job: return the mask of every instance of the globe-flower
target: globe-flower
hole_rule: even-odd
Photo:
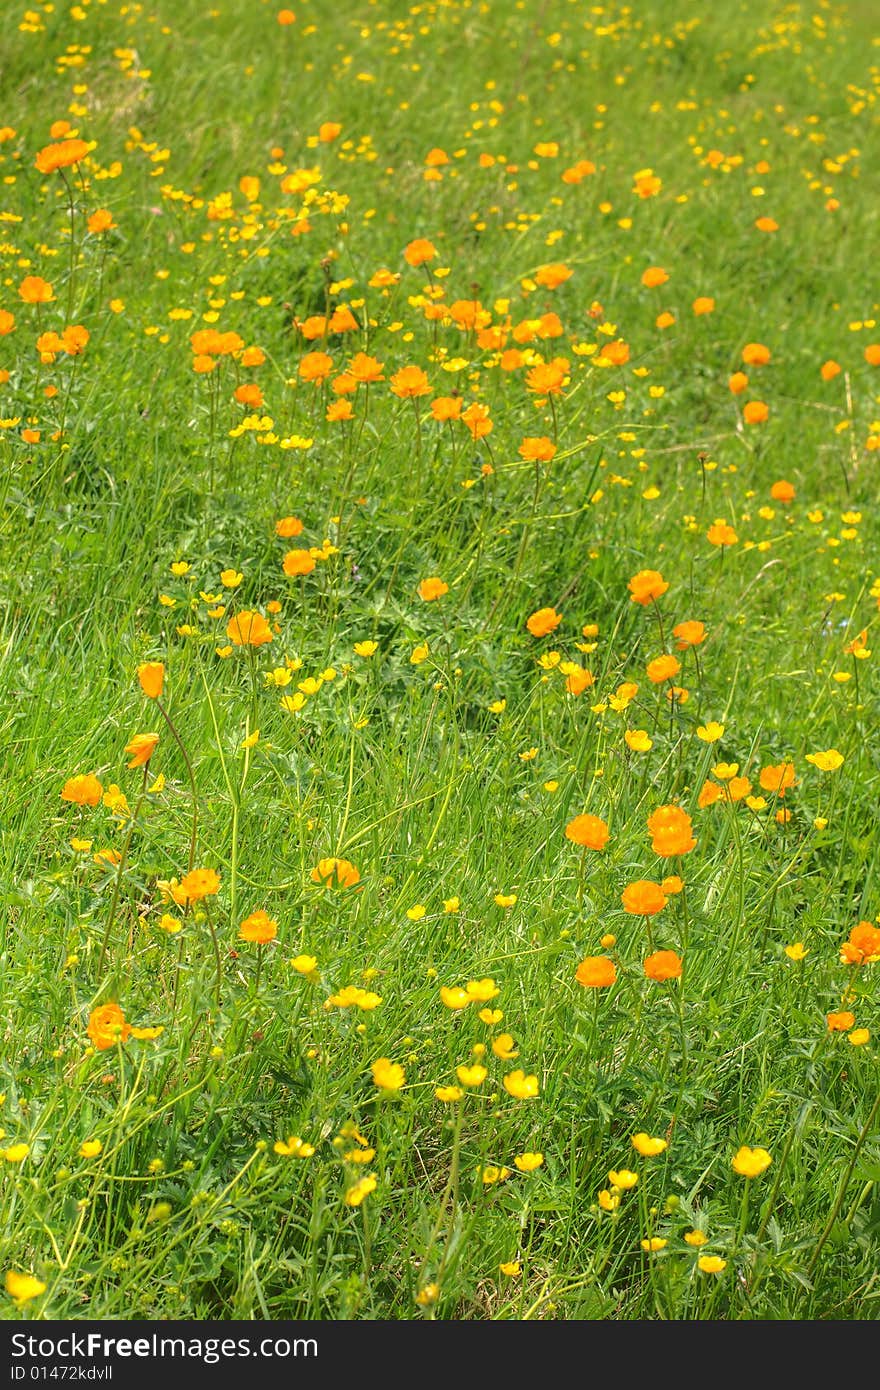
[[[213,869],[206,869],[200,868],[189,871],[181,880],[177,888],[176,898],[184,904],[198,902],[209,896],[214,896],[219,892],[220,880],[218,873]]]
[[[677,857],[687,854],[695,848],[697,843],[692,834],[692,824],[690,816],[680,807],[672,804],[658,807],[649,817],[647,823],[652,839],[652,848],[655,853],[663,857]]]
[[[227,626],[226,634],[230,642],[236,646],[260,646],[273,640],[273,635],[267,621],[260,613],[247,610],[243,610],[231,618]]]
[[[146,662],[139,665],[137,669],[138,680],[144,694],[151,699],[158,699],[163,693],[165,670],[164,664],[160,662]]]
[[[585,813],[577,816],[566,825],[565,832],[566,838],[578,845],[598,851],[604,850],[609,838],[609,829],[607,823],[599,817],[589,813]]]
[[[422,580],[418,586],[419,597],[426,602],[435,601],[450,591],[448,586],[440,577],[434,576]]]
[[[644,606],[659,598],[669,589],[669,585],[660,572],[651,568],[637,572],[629,581],[628,586],[631,601]]]
[[[86,1032],[97,1051],[104,1051],[126,1042],[131,1034],[131,1026],[126,1022],[124,1012],[117,1003],[108,1003],[91,1010]]]
[[[240,923],[238,935],[241,940],[262,945],[274,940],[277,935],[278,929],[277,922],[269,917],[265,910],[259,909],[247,917]]]
[[[542,637],[547,635],[558,627],[562,620],[561,616],[553,607],[546,607],[533,612],[526,622],[527,629],[534,637]]]
[[[630,914],[650,916],[660,912],[666,906],[667,898],[660,885],[648,880],[637,880],[627,886],[620,897],[624,908]]]
[[[61,799],[77,805],[95,807],[100,803],[103,793],[103,787],[100,781],[92,774],[77,774],[65,782],[60,793]]]
[[[674,950],[661,950],[652,953],[645,959],[643,968],[646,977],[656,982],[660,982],[681,977],[683,966],[682,960]]]
[[[333,857],[321,858],[316,866],[312,868],[309,875],[312,882],[335,888],[346,888],[353,887],[360,882],[360,873],[353,863],[343,858]]]
[[[129,756],[128,768],[132,768],[148,764],[154,752],[159,740],[159,735],[155,733],[135,734],[124,749]]]
[[[589,956],[580,962],[575,973],[576,982],[586,988],[607,988],[615,983],[617,976],[615,964],[609,957],[601,956]]]

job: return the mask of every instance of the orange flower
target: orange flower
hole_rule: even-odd
[[[747,343],[742,350],[742,359],[745,365],[756,366],[766,365],[771,359],[771,352],[766,346],[760,343]]]
[[[348,860],[335,857],[322,858],[310,872],[310,881],[332,888],[346,888],[359,884],[361,876],[357,868]]]
[[[321,383],[329,376],[333,369],[333,360],[330,355],[322,351],[314,351],[304,355],[299,365],[298,374],[302,380]]]
[[[283,564],[284,573],[290,577],[306,576],[314,570],[316,562],[308,550],[300,548],[296,548],[287,552],[284,557]]]
[[[321,143],[330,143],[337,138],[343,128],[341,123],[328,121],[323,123],[319,126],[318,133],[318,138]]]
[[[671,950],[660,950],[649,955],[644,962],[644,972],[647,977],[657,982],[661,982],[671,979],[679,978],[682,973],[682,962],[677,953]]]
[[[642,285],[648,288],[658,287],[668,282],[669,276],[664,268],[657,266],[650,266],[642,273],[641,280]]]
[[[782,503],[787,504],[794,500],[796,493],[794,486],[789,482],[785,480],[780,480],[773,483],[770,490],[770,494],[773,499]]]
[[[449,592],[449,586],[440,578],[435,576],[424,579],[419,583],[417,592],[422,600],[426,602],[434,601]]]
[[[87,1028],[87,1033],[97,1051],[103,1051],[124,1043],[128,1040],[132,1030],[125,1020],[124,1011],[115,1003],[110,1003],[96,1007],[91,1011]]]
[[[487,406],[481,403],[474,402],[463,411],[459,418],[467,427],[473,439],[477,440],[491,433],[494,427],[489,415],[489,410]]]
[[[260,386],[255,383],[244,383],[235,388],[233,394],[235,400],[240,404],[252,408],[259,409],[264,404],[264,399]]]
[[[230,642],[237,646],[257,646],[262,645],[273,640],[270,628],[265,618],[257,612],[243,610],[231,618],[227,626],[226,634]]]
[[[724,799],[725,794],[723,788],[716,783],[706,780],[699,794],[697,805],[701,810]]]
[[[352,360],[349,366],[349,374],[354,378],[355,382],[366,385],[384,380],[383,371],[384,364],[380,362],[375,358],[363,352],[358,352]]]
[[[671,679],[678,674],[681,668],[680,663],[673,654],[663,654],[648,662],[646,669],[646,673],[650,681],[655,684],[660,684]]]
[[[275,531],[278,536],[285,539],[296,537],[303,531],[303,523],[298,517],[292,516],[282,518],[275,523]]]
[[[548,289],[554,289],[572,277],[573,271],[563,263],[550,263],[540,267],[535,274],[534,279],[537,284]]]
[[[657,599],[668,590],[669,585],[658,570],[647,569],[638,572],[631,578],[628,584],[631,601],[644,606]]]
[[[434,419],[441,422],[460,419],[463,407],[463,401],[458,397],[438,397],[431,402],[431,414]]]
[[[38,152],[34,163],[41,173],[46,174],[53,172],[59,169],[70,167],[80,162],[88,154],[90,147],[88,143],[80,139],[72,138],[48,145]]]
[[[162,695],[165,671],[164,664],[160,662],[147,662],[139,665],[137,669],[138,679],[143,693],[152,699],[157,699]]]
[[[796,784],[796,780],[794,764],[790,762],[784,762],[778,765],[770,765],[761,769],[759,780],[762,789],[780,796],[784,796],[789,788]]]
[[[393,394],[402,399],[413,399],[430,393],[431,389],[427,376],[423,369],[417,366],[409,366],[400,369],[391,377],[390,388]]]
[[[768,216],[762,216],[755,220],[755,228],[762,232],[769,233],[776,232],[779,228],[779,224],[772,218]]]
[[[699,645],[706,640],[707,635],[705,626],[701,621],[693,620],[686,620],[676,625],[673,629],[673,634],[677,639],[676,644],[677,650],[685,650],[690,647]]]
[[[148,764],[154,752],[159,740],[159,735],[155,733],[135,734],[127,745],[125,751],[131,756],[127,767],[131,768]]]
[[[853,1028],[855,1024],[855,1016],[850,1011],[841,1011],[837,1012],[831,1012],[826,1015],[827,1028],[829,1032],[835,1032],[837,1031],[846,1032]]]
[[[76,805],[95,807],[100,803],[103,792],[103,787],[99,780],[92,774],[78,774],[66,781],[60,794],[61,799]]]
[[[281,9],[277,15],[277,21],[279,25],[283,27],[288,26],[294,23],[296,18],[295,13],[288,9]]]
[[[728,386],[731,393],[737,395],[742,393],[748,387],[748,378],[746,374],[738,370],[730,376],[728,380]]]
[[[548,437],[525,437],[518,450],[520,457],[529,462],[550,462],[556,454],[556,447]]]
[[[566,376],[566,370],[557,362],[539,364],[531,368],[526,376],[526,385],[530,391],[543,396],[561,394]]]
[[[117,224],[114,222],[112,213],[108,210],[104,209],[98,209],[87,218],[87,228],[90,234],[97,235],[116,228]]]
[[[842,371],[841,365],[833,359],[829,359],[820,367],[820,373],[824,381],[830,381]]]
[[[630,360],[630,346],[623,340],[617,339],[605,344],[596,360],[601,362],[605,365],[623,366]]]
[[[477,328],[483,328],[490,322],[491,316],[483,307],[478,299],[471,300],[457,300],[447,307],[446,313],[461,331],[467,331]]]
[[[643,199],[655,196],[659,193],[662,187],[662,180],[654,174],[651,168],[636,172],[634,176],[633,192]]]
[[[715,302],[714,298],[707,296],[699,296],[693,301],[692,308],[694,315],[699,316],[708,314],[713,312],[715,308]]]
[[[21,282],[18,288],[19,297],[26,303],[36,304],[51,302],[54,298],[53,286],[41,277],[37,276],[26,276]]]
[[[578,965],[575,976],[576,981],[585,988],[605,988],[614,984],[616,980],[616,968],[614,963],[610,958],[603,956],[588,956]]]
[[[536,611],[527,619],[526,626],[529,632],[536,637],[542,637],[547,635],[558,627],[562,620],[562,615],[558,614],[553,607],[545,607]]]
[[[344,399],[330,402],[325,413],[326,420],[330,422],[348,420],[353,417],[353,408],[352,404],[349,400]]]
[[[598,851],[603,850],[609,839],[609,829],[607,823],[599,817],[586,813],[577,816],[566,825],[565,832],[566,837],[574,843]]]
[[[871,922],[863,920],[851,929],[848,941],[841,946],[841,961],[846,964],[860,965],[880,960],[880,929]]]
[[[677,805],[666,805],[657,808],[648,818],[647,826],[652,838],[652,848],[655,853],[663,857],[677,857],[688,853],[696,847],[696,841],[693,836],[691,817]]]
[[[90,339],[90,332],[82,325],[72,325],[64,328],[61,336],[63,348],[70,356],[80,355]]]
[[[431,241],[425,238],[417,238],[409,243],[404,250],[403,255],[408,264],[413,267],[417,267],[435,258],[437,254],[437,249]]]
[[[624,889],[621,899],[624,908],[629,914],[651,916],[657,914],[666,906],[667,898],[660,885],[648,880],[637,880],[630,884]]]
[[[769,416],[769,408],[763,401],[748,401],[743,408],[743,419],[746,424],[755,424],[765,422]]]
[[[184,876],[177,887],[176,898],[184,904],[197,902],[208,896],[214,896],[219,892],[220,882],[219,876],[214,869],[193,869]]]
[[[278,929],[277,922],[270,918],[264,909],[260,909],[251,914],[240,923],[238,935],[241,940],[262,945],[275,939]]]
[[[723,520],[717,520],[707,529],[706,536],[710,543],[720,547],[729,546],[737,543],[738,536],[733,527]]]
[[[0,336],[4,336],[12,332],[15,327],[15,317],[8,310],[0,309]]]

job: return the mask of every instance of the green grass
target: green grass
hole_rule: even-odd
[[[57,1318],[874,1319],[880,1225],[876,963],[842,964],[839,950],[856,923],[876,919],[877,686],[871,649],[880,584],[874,475],[880,411],[874,271],[877,74],[871,7],[663,5],[298,4],[290,26],[267,4],[157,0],[146,6],[92,3],[39,8],[4,37],[0,304],[17,322],[1,340],[2,662],[2,1268],[38,1281],[2,1315]],[[383,363],[383,381],[340,397],[297,376],[308,351],[329,352],[335,379],[361,350]],[[190,335],[206,327],[236,333],[266,359],[193,372]],[[217,870],[220,892],[183,910],[162,887],[189,869],[194,799],[177,731],[196,778],[195,867]],[[647,816],[674,803],[691,815],[697,848],[675,859],[653,853]],[[444,305],[477,298],[521,363],[447,317],[425,319],[431,293]],[[679,656],[676,699],[645,674],[683,620],[704,622],[707,640]],[[685,886],[650,923],[622,908],[626,885],[680,874]],[[112,1001],[156,1038],[92,1047],[89,1014]],[[430,401],[454,393],[491,411],[489,436],[431,418]],[[36,151],[75,132],[96,146],[77,168],[41,175]],[[227,625],[242,610],[270,616],[272,644],[228,650]],[[35,336],[76,323],[90,331],[84,352],[40,362]],[[296,324],[347,303],[359,326],[305,342]],[[608,821],[607,848],[581,851],[564,833],[582,811]],[[527,388],[529,368],[564,356],[564,389],[551,399]],[[616,961],[614,986],[590,990],[574,980],[579,961],[600,954]],[[68,778],[92,772],[106,796],[94,809],[60,799]],[[310,872],[330,855],[357,866],[355,887],[321,887]],[[453,1011],[439,990],[490,978],[498,995]],[[682,955],[682,979],[654,983],[642,963],[657,946]],[[400,367],[423,367],[432,392],[413,403],[388,389]],[[239,923],[263,908],[279,929],[265,948],[239,939]],[[669,586],[654,605],[631,602],[629,579],[658,569]],[[164,715],[139,689],[138,665],[165,663]],[[739,396],[727,384],[754,342],[772,352]],[[148,730],[161,735],[147,772],[127,767],[126,743]],[[767,1149],[770,1168],[749,1180],[731,1166],[741,1145]],[[434,1096],[474,1062],[488,1074],[454,1102]],[[55,299],[37,310],[17,292],[26,274],[50,281]],[[704,804],[731,770],[751,783],[738,800]],[[315,551],[311,573],[288,578],[281,563],[289,548]],[[524,462],[519,445],[539,435],[556,444],[552,462]],[[351,984],[381,998],[367,1010],[327,1002]],[[791,762],[798,780],[781,798],[760,771]],[[552,605],[563,620],[544,638],[526,628],[530,614]],[[400,1090],[373,1084],[378,1058],[405,1068]],[[403,257],[416,237],[437,248],[426,272]],[[520,1100],[502,1083],[521,1067],[539,1093]],[[638,1131],[669,1140],[655,1158],[631,1146]],[[825,1016],[844,1009],[869,1036],[835,1030]],[[282,191],[286,174],[315,169],[310,190]],[[621,340],[629,360],[602,366],[601,346]],[[516,328],[558,314],[558,337]],[[706,534],[721,519],[738,538],[721,549]],[[824,772],[806,757],[832,748],[844,763]],[[305,1158],[275,1152],[294,1134],[314,1150]],[[118,225],[90,234],[86,218],[103,207]],[[540,267],[562,262],[572,274],[545,288]],[[263,405],[239,405],[233,389],[257,383]],[[766,402],[766,422],[743,424],[744,402]],[[352,401],[352,421],[325,419],[332,400]],[[574,666],[595,677],[579,695],[565,687]],[[449,591],[424,602],[417,586],[435,575]],[[634,191],[644,169],[663,181],[654,197]],[[608,1174],[624,1168],[640,1180],[618,1194]],[[303,534],[279,539],[275,523],[294,514]],[[561,176],[583,159],[596,167],[577,184]],[[358,1206],[345,1198],[365,1176],[375,1184]],[[668,282],[645,288],[646,267],[664,267]],[[308,678],[302,709],[281,705]],[[424,177],[432,148],[449,158]]]

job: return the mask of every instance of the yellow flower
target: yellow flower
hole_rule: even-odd
[[[407,910],[406,913],[407,918],[412,921],[418,921],[425,916],[427,909],[423,904],[417,904]]]
[[[785,953],[792,961],[802,961],[808,953],[802,942],[799,941],[785,947]]]
[[[18,1143],[0,1151],[0,1155],[9,1163],[21,1163],[27,1156],[29,1152],[29,1145],[25,1143]]]
[[[514,906],[517,901],[517,895],[513,894],[496,893],[494,897],[495,904],[504,909]]]
[[[420,664],[426,660],[429,654],[429,647],[427,643],[423,643],[416,646],[411,653],[410,660],[411,664],[416,665]]]
[[[697,727],[697,736],[704,742],[709,743],[713,743],[719,740],[723,737],[726,727],[722,724],[714,721],[710,721],[703,725]]]
[[[229,588],[235,588],[243,581],[243,574],[232,569],[226,569],[220,573],[220,580],[224,587]]]
[[[354,643],[354,650],[356,654],[364,658],[372,657],[378,649],[378,643],[371,640],[367,640]]]
[[[727,1265],[727,1261],[718,1256],[709,1255],[699,1256],[697,1263],[700,1270],[708,1274],[721,1274]]]
[[[652,1237],[647,1239],[642,1239],[640,1243],[643,1250],[649,1253],[655,1253],[660,1251],[666,1247],[668,1243],[668,1239],[657,1237]]]
[[[749,1179],[759,1176],[769,1167],[772,1161],[771,1155],[763,1148],[752,1148],[742,1145],[732,1160],[732,1166],[739,1175]]]
[[[539,1093],[539,1085],[537,1077],[533,1075],[526,1075],[522,1069],[518,1069],[504,1076],[503,1084],[508,1093],[516,1099],[528,1099],[537,1097]]]
[[[454,1103],[462,1099],[464,1093],[459,1087],[453,1086],[442,1086],[435,1088],[435,1095],[438,1100],[445,1103]]]
[[[516,1277],[520,1275],[521,1271],[521,1262],[517,1260],[513,1261],[503,1262],[499,1265],[500,1272],[509,1277]]]
[[[484,1185],[490,1185],[504,1181],[510,1176],[511,1170],[505,1166],[487,1165],[478,1170]]]
[[[496,714],[500,714],[505,710],[507,703],[506,699],[501,698],[492,702],[488,705],[489,711]]]
[[[477,1087],[481,1085],[488,1075],[487,1068],[479,1064],[475,1064],[470,1066],[460,1065],[456,1068],[456,1075],[462,1085],[468,1087]]]
[[[371,1011],[380,1005],[382,1001],[381,996],[354,985],[347,985],[337,992],[329,996],[325,1003],[325,1008],[330,1007],[348,1008],[353,1006],[365,1011]]]
[[[649,751],[653,746],[653,741],[645,730],[627,730],[624,735],[625,741],[627,745],[632,751],[643,752]]]
[[[445,914],[454,914],[458,912],[460,908],[460,899],[456,896],[455,896],[443,901],[443,909]]]
[[[434,1283],[429,1283],[422,1288],[415,1296],[415,1300],[418,1305],[423,1307],[433,1305],[438,1299],[440,1295],[440,1288],[438,1284]]]
[[[374,1083],[381,1091],[396,1092],[405,1084],[405,1072],[402,1066],[391,1062],[386,1056],[376,1060],[372,1065],[372,1075]]]
[[[638,1153],[644,1157],[655,1156],[665,1151],[668,1147],[668,1141],[660,1137],[653,1137],[644,1132],[639,1132],[632,1136],[631,1143]]]
[[[441,986],[440,991],[441,1002],[450,1010],[457,1011],[467,1007],[473,1000],[464,987],[458,986],[453,987]]]
[[[311,1157],[315,1151],[314,1146],[305,1142],[298,1136],[290,1136],[287,1141],[276,1141],[273,1147],[275,1153],[281,1156],[289,1156],[303,1158]]]
[[[514,1162],[518,1170],[524,1173],[529,1173],[534,1171],[543,1165],[544,1161],[544,1155],[540,1152],[525,1152],[515,1157]]]
[[[506,1061],[513,1060],[519,1055],[517,1050],[514,1045],[514,1039],[511,1034],[506,1032],[498,1035],[494,1038],[491,1045],[493,1053],[501,1059]]]
[[[620,1170],[610,1170],[608,1174],[608,1180],[612,1187],[616,1187],[622,1190],[628,1190],[634,1187],[639,1182],[638,1174],[630,1170],[624,1169]]]
[[[708,1242],[708,1237],[705,1232],[697,1229],[684,1233],[684,1239],[687,1244],[694,1248],[700,1248]]]
[[[377,1181],[374,1175],[367,1174],[345,1192],[344,1200],[347,1205],[354,1207],[360,1206],[364,1199],[377,1187]]]
[[[79,1155],[86,1159],[97,1157],[101,1153],[103,1146],[101,1141],[97,1140],[86,1140],[81,1145],[79,1151]]]
[[[806,760],[814,765],[821,771],[828,772],[837,770],[844,763],[844,756],[837,750],[833,748],[828,750],[806,755]]]
[[[45,1292],[47,1285],[32,1275],[18,1272],[10,1268],[5,1275],[5,1285],[6,1291],[19,1307]]]
[[[866,1028],[857,1028],[848,1033],[847,1040],[852,1046],[863,1046],[870,1040],[870,1031]]]
[[[480,980],[470,980],[465,987],[468,995],[472,1000],[485,1003],[497,996],[500,992],[493,979],[488,976]]]
[[[244,739],[240,746],[242,750],[247,750],[253,748],[258,742],[260,738],[260,730],[255,728],[254,732]]]
[[[303,954],[295,957],[289,963],[294,970],[303,975],[310,975],[317,967],[317,960],[314,956]]]
[[[618,1208],[620,1204],[620,1197],[619,1193],[613,1193],[606,1189],[602,1189],[598,1195],[598,1202],[601,1209],[607,1212],[612,1212]]]

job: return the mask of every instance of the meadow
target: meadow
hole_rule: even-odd
[[[13,0],[0,42],[0,416],[2,1052],[0,1078],[0,1297],[4,1319],[876,1319],[880,1310],[880,890],[877,857],[880,354],[876,252],[880,42],[869,4],[422,0],[418,3],[216,0]]]

